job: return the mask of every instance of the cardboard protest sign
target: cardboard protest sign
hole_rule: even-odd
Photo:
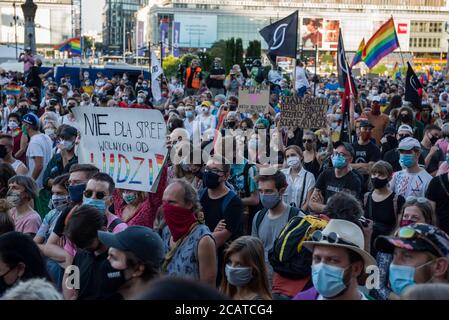
[[[259,87],[239,87],[239,102],[238,111],[242,113],[250,113],[255,112],[260,113],[264,113],[268,112],[269,100],[269,88]]]
[[[76,107],[73,111],[80,128],[80,144],[78,150],[79,163],[86,164],[92,164],[98,167],[100,171],[108,174],[112,177],[118,188],[149,192],[156,191],[162,168],[167,157],[166,138],[166,124],[160,111],[156,110],[109,108],[86,107]]]
[[[294,130],[298,127],[304,129],[313,129],[326,127],[326,115],[328,108],[328,101],[326,98],[306,97],[291,96],[289,97],[281,97],[281,107],[280,126],[288,127]]]

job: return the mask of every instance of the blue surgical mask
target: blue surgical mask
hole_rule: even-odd
[[[186,117],[189,118],[193,118],[194,114],[193,115],[193,111],[186,111]]]
[[[401,154],[400,157],[399,161],[401,165],[402,166],[408,168],[412,167],[415,163],[416,162],[415,157],[413,154]]]
[[[335,117],[337,121],[340,121],[341,119],[341,114],[336,114]]]
[[[447,154],[446,159],[447,164],[449,165],[449,154]]]
[[[271,209],[277,206],[281,200],[281,198],[279,194],[277,193],[273,193],[275,194],[260,194],[260,199],[262,204],[264,208],[269,209]]]
[[[332,164],[334,168],[340,169],[346,167],[347,163],[347,161],[345,157],[341,155],[336,155],[332,156]]]
[[[88,198],[84,197],[83,200],[83,205],[87,205],[92,206],[96,208],[103,214],[105,213],[106,209],[106,201],[92,198]]]
[[[389,269],[389,281],[392,291],[398,295],[400,295],[406,287],[411,286],[416,284],[414,278],[416,270],[420,268],[433,262],[433,260],[431,260],[415,268],[416,267],[398,265],[391,263]]]
[[[221,104],[219,101],[215,101],[217,102],[214,102],[214,106],[218,108],[222,105]]]
[[[233,267],[228,264],[226,264],[225,269],[226,278],[231,285],[238,287],[244,286],[250,282],[253,276],[252,273],[252,268],[250,267]]]
[[[329,265],[322,263],[317,264],[312,264],[312,278],[313,284],[315,288],[323,297],[328,298],[334,297],[343,291],[346,287],[343,280],[344,276],[345,269],[338,267]]]
[[[330,125],[333,130],[337,129],[338,125],[338,123],[336,122],[332,122],[331,125]]]
[[[291,157],[287,159],[287,164],[288,166],[296,169],[297,168],[301,165],[301,161],[299,157],[295,156]]]
[[[71,201],[77,203],[81,203],[83,199],[83,192],[84,192],[86,188],[86,184],[81,184],[77,185],[71,186],[68,187],[69,197]]]

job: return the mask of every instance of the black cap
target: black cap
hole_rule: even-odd
[[[395,128],[391,126],[389,126],[384,130],[383,134],[385,135],[390,134],[395,134],[397,133]]]
[[[355,152],[353,147],[350,143],[346,142],[338,141],[333,144],[334,149],[338,148],[340,146],[344,146],[345,149],[350,153],[353,158],[355,157]]]
[[[115,234],[108,232],[98,231],[99,240],[105,245],[122,251],[132,252],[135,256],[143,262],[152,264],[156,267],[159,267],[164,257],[162,240],[158,234],[150,228],[142,226],[131,226],[120,232]]]
[[[59,137],[63,139],[69,139],[77,136],[78,132],[77,129],[69,125],[67,125],[63,127],[59,134]]]
[[[367,127],[374,128],[374,126],[367,120],[363,120],[361,121],[360,122],[360,127]]]

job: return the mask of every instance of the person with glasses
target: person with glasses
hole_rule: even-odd
[[[327,169],[320,174],[315,185],[309,204],[309,208],[316,213],[322,213],[329,198],[336,193],[344,191],[352,193],[359,199],[361,199],[362,183],[362,177],[352,170],[350,165],[355,155],[352,145],[346,142],[337,142],[334,146],[332,161],[333,168]]]
[[[304,149],[303,154],[304,157],[303,162],[304,169],[313,174],[315,179],[318,177],[321,166],[321,161],[318,156],[317,147],[317,136],[313,132],[309,131],[305,131],[303,137],[303,141],[302,139]]]
[[[420,167],[418,161],[419,157],[421,154],[421,145],[418,140],[410,137],[407,137],[400,141],[398,148],[400,155],[400,164],[404,169],[395,173],[390,184],[392,191],[406,198],[410,196],[423,197],[432,177],[425,169]]]
[[[393,171],[396,172],[402,170],[402,168],[399,162],[400,156],[399,149],[398,151],[397,146],[395,148],[388,151],[383,155],[382,160],[383,160],[389,163],[393,166]],[[396,138],[399,144],[402,140],[408,137],[413,137],[413,128],[408,125],[402,125],[398,127]],[[424,165],[424,159],[420,153],[419,159],[418,160],[419,164]]]
[[[409,197],[404,204],[398,217],[396,226],[390,235],[394,235],[398,229],[415,223],[434,225],[437,223],[430,201],[422,197],[418,198],[414,197]],[[376,244],[376,239],[373,239],[374,249],[377,253],[376,259],[379,267],[380,285],[378,289],[371,290],[371,294],[377,299],[382,300],[395,300],[400,298],[395,292],[394,293],[388,283],[389,267],[393,258],[393,254],[391,253],[378,251]]]
[[[292,300],[373,300],[370,296],[360,291],[359,285],[365,285],[366,273],[367,268],[376,265],[376,261],[368,252],[364,250],[365,241],[363,232],[359,226],[349,221],[337,219],[331,219],[327,225],[322,231],[318,230],[313,233],[310,241],[304,241],[304,247],[312,252],[312,279],[313,287],[296,295]]]
[[[406,289],[422,283],[448,283],[449,258],[449,237],[445,232],[438,228],[429,224],[421,223],[416,223],[401,228],[392,236],[382,236],[377,239],[375,244],[378,250],[387,253],[393,254],[393,259],[389,267],[389,284],[392,291],[398,296],[404,294]]]
[[[441,135],[441,128],[436,125],[427,125],[424,131],[424,136],[421,142],[421,151],[423,156],[425,160],[425,167],[428,173],[429,173],[433,176],[435,176],[441,163],[445,160],[444,154],[436,144],[436,142],[440,139]]]
[[[243,207],[242,202],[236,193],[227,187],[226,182],[230,175],[230,165],[225,158],[216,155],[207,160],[202,179],[205,187],[199,191],[199,198],[204,214],[206,226],[211,230],[216,242],[218,261],[218,265],[221,265],[223,259],[225,244],[237,238],[243,234]],[[217,279],[217,286],[220,282],[222,276],[219,272]]]
[[[306,210],[307,208],[307,203],[313,191],[313,188],[315,184],[315,179],[312,173],[308,172],[302,165],[304,159],[302,151],[298,146],[292,145],[285,149],[284,156],[285,154],[285,161],[287,165],[287,169],[282,169],[282,172],[286,177],[288,187],[285,191],[283,198],[284,202],[301,209]]]

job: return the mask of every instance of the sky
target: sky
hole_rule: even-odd
[[[82,25],[83,32],[95,31],[101,32],[102,26],[102,13],[105,0],[82,0],[82,15],[83,27]]]

